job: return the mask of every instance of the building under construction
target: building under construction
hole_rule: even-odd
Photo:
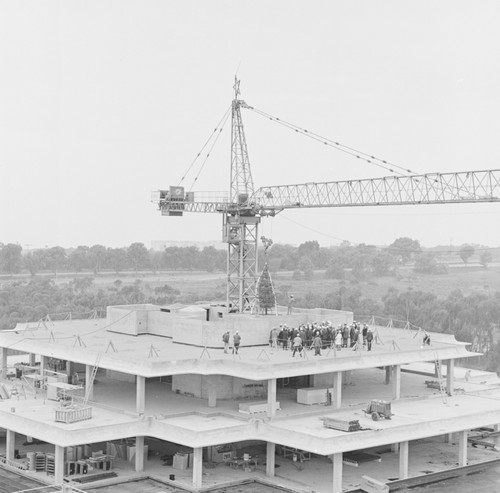
[[[478,356],[451,335],[431,333],[431,343],[423,346],[423,333],[408,324],[397,329],[392,322],[370,321],[375,337],[371,352],[361,345],[354,348],[327,347],[319,357],[306,347],[301,358],[292,358],[291,351],[269,346],[270,330],[279,323],[292,327],[327,320],[334,326],[352,322],[352,312],[295,309],[289,316],[282,306],[277,317],[229,313],[223,305],[166,306],[141,305],[108,307],[106,319],[52,321],[49,317],[37,323],[19,324],[15,330],[0,332],[2,387],[0,421],[5,431],[4,466],[52,484],[101,485],[145,476],[195,490],[252,479],[300,490],[304,482],[318,492],[339,492],[368,482],[383,491],[392,478],[402,479],[440,470],[438,463],[421,465],[411,453],[423,441],[447,442],[450,463],[462,466],[482,460],[476,454],[478,442],[496,458],[494,443],[470,434],[471,429],[494,427],[500,422],[500,390],[497,379],[488,374],[455,369],[455,361]],[[225,353],[221,334],[240,332],[242,340],[239,354]]]

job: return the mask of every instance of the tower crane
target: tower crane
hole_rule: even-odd
[[[240,99],[239,80],[235,79],[234,98],[232,102],[231,157],[230,186],[229,195],[219,196],[209,192],[186,192],[183,186],[174,186],[155,192],[154,199],[163,216],[181,216],[186,212],[215,213],[223,214],[223,241],[227,243],[227,306],[239,312],[253,312],[257,298],[258,262],[258,227],[262,217],[273,216],[286,209],[312,208],[467,203],[500,202],[500,170],[493,170],[403,175],[399,176],[392,175],[378,178],[306,183],[289,185],[267,186],[254,189],[241,113],[241,109],[254,109]]]

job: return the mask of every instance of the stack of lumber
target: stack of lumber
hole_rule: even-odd
[[[357,431],[361,429],[360,425],[358,420],[346,420],[338,418],[323,417],[323,423],[324,427],[347,432]]]

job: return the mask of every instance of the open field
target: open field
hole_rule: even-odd
[[[298,301],[302,299],[309,293],[320,296],[338,290],[341,286],[360,289],[362,297],[380,301],[390,288],[403,292],[409,289],[433,293],[439,297],[446,297],[452,290],[460,289],[465,296],[474,293],[493,293],[500,290],[500,265],[496,264],[485,269],[477,265],[467,267],[457,264],[449,267],[449,273],[441,275],[431,275],[415,274],[411,267],[402,267],[398,276],[373,277],[365,280],[355,280],[348,271],[345,280],[331,279],[324,279],[324,271],[315,270],[313,280],[294,280],[292,271],[271,272],[276,293],[293,293]],[[95,287],[106,289],[113,286],[117,281],[122,285],[131,285],[140,280],[146,291],[168,284],[171,288],[179,290],[181,297],[190,296],[194,299],[202,300],[218,298],[223,299],[226,287],[226,274],[220,271],[210,273],[202,271],[163,271],[155,273],[144,271],[139,273],[129,272],[119,274],[107,272],[96,275],[86,272],[77,274],[71,273],[59,274],[56,279],[52,274],[40,274],[36,277],[51,277],[60,285],[71,282],[74,278],[92,277]],[[22,278],[29,281],[30,276],[16,276],[10,279],[5,276],[0,280],[7,281]]]

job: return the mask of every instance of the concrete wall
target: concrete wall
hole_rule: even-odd
[[[267,381],[257,382],[228,376],[218,375],[209,376],[193,375],[174,375],[172,378],[172,391],[180,393],[195,396],[193,397],[208,399],[208,393],[211,386],[216,386],[217,399],[226,399],[267,398]]]
[[[183,308],[174,313],[161,311],[159,307],[148,304],[143,305],[113,306],[107,308],[107,321],[111,326],[106,330],[136,336],[142,334],[148,334],[169,337],[176,343],[194,345],[202,347],[223,348],[222,336],[224,332],[230,331],[230,343],[232,343],[232,337],[237,330],[241,336],[241,346],[251,346],[268,345],[271,329],[283,323],[291,327],[297,327],[301,324],[328,320],[335,326],[345,323],[352,323],[353,317],[351,312],[322,309],[306,310],[296,309],[292,315],[269,316],[240,314],[228,315],[219,307],[210,307],[209,312],[211,321],[207,322],[207,309],[197,306]]]
[[[137,305],[111,306],[107,307],[107,322],[110,326],[107,330],[113,332],[117,332],[136,336],[143,334],[153,334],[158,335],[171,336],[173,321],[172,315],[168,313],[160,311],[160,307],[150,304],[139,304]]]
[[[148,311],[148,333],[153,335],[157,335],[167,337],[173,337],[174,327],[174,320],[173,316],[169,313],[164,312],[160,311]]]
[[[327,374],[322,374],[312,375],[312,385],[313,387],[324,388],[328,388],[333,387],[333,373],[325,373]]]

